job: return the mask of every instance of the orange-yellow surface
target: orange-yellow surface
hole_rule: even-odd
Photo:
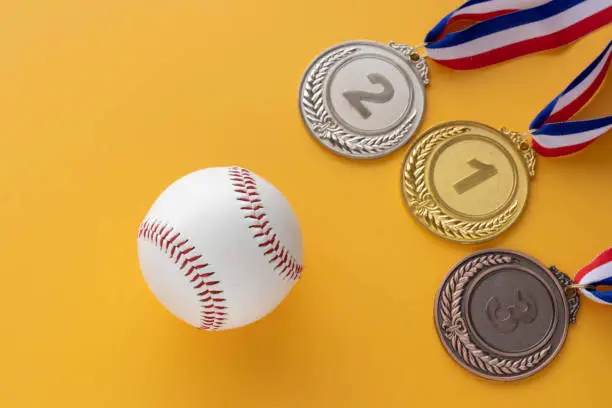
[[[310,60],[327,46],[349,39],[392,40],[414,44],[445,14],[461,3],[457,0],[389,0],[131,1],[3,1],[0,7],[0,268],[1,272],[0,407],[154,407],[423,407],[427,404],[452,407],[593,406],[611,384],[607,353],[612,337],[612,308],[586,302],[562,352],[549,367],[530,379],[515,383],[494,383],[475,377],[457,365],[440,345],[433,325],[433,300],[440,281],[455,262],[478,248],[503,247],[524,251],[571,274],[612,243],[611,203],[612,135],[608,134],[581,153],[565,159],[540,159],[526,213],[505,235],[485,245],[463,246],[438,239],[419,225],[404,208],[399,188],[400,165],[406,148],[380,160],[367,162],[344,159],[319,146],[303,127],[296,102],[300,78]],[[304,235],[305,267],[303,278],[274,314],[245,329],[210,334],[196,330],[167,313],[148,290],[139,270],[136,251],[136,228],[158,194],[173,180],[198,168],[233,164],[247,167],[274,183],[290,200],[300,220]],[[421,130],[446,120],[467,119],[524,131],[536,113],[602,50],[612,36],[609,26],[568,47],[523,58],[478,71],[454,72],[432,63],[427,112]],[[600,94],[593,108],[610,109],[610,92]]]

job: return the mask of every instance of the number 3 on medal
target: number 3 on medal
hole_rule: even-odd
[[[467,164],[473,168],[477,170],[477,171],[459,181],[454,184],[454,187],[458,194],[462,194],[466,192],[487,180],[497,174],[498,172],[495,166],[487,164],[481,162],[477,159],[471,159]]]
[[[370,117],[372,113],[363,103],[363,101],[378,103],[384,103],[390,101],[393,97],[395,93],[393,86],[387,78],[380,74],[376,73],[367,74],[367,77],[372,84],[379,84],[383,86],[383,90],[379,93],[372,93],[364,91],[347,91],[342,94],[348,101],[359,113],[364,120]]]

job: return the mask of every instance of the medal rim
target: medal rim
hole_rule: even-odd
[[[315,56],[307,66],[302,75],[298,89],[298,107],[303,125],[311,136],[321,145],[327,149],[342,157],[351,159],[366,160],[378,159],[389,155],[406,146],[415,135],[420,128],[424,119],[427,100],[425,85],[420,74],[410,63],[404,55],[387,44],[373,40],[363,39],[358,40],[350,40],[339,43],[326,48]],[[336,50],[351,45],[360,45],[371,46],[383,49],[402,59],[416,77],[416,81],[411,82],[415,93],[420,92],[423,97],[423,103],[421,109],[415,109],[416,113],[416,119],[413,124],[414,128],[409,137],[404,141],[393,148],[380,153],[355,155],[351,153],[344,153],[332,147],[320,140],[309,127],[308,122],[303,109],[302,97],[305,82],[309,72],[323,56]],[[365,134],[357,134],[349,129],[345,129],[348,131],[359,136],[372,136]],[[395,128],[401,126],[402,120]],[[344,125],[340,125],[344,128]]]
[[[498,237],[513,226],[522,216],[528,204],[530,191],[530,181],[529,170],[524,160],[520,159],[519,164],[527,177],[525,199],[523,204],[512,221],[508,223],[494,233],[485,237],[472,239],[459,239],[437,232],[424,222],[424,220],[413,212],[412,206],[409,205],[409,201],[404,184],[404,174],[407,161],[412,150],[426,134],[429,134],[440,128],[459,125],[477,125],[499,134],[503,138],[507,138],[500,130],[486,124],[479,122],[467,120],[454,120],[440,123],[426,130],[416,137],[409,149],[407,151],[402,163],[400,171],[400,188],[402,192],[402,198],[411,216],[418,221],[420,225],[433,234],[445,240],[466,245],[483,243],[494,239]],[[445,215],[454,215],[444,210]],[[516,153],[520,155],[520,151],[516,150]],[[512,142],[508,137],[508,142]]]
[[[476,251],[462,258],[451,267],[442,280],[436,292],[434,304],[434,322],[439,341],[447,353],[457,363],[464,369],[479,377],[498,382],[508,382],[521,380],[534,375],[538,373],[549,365],[558,355],[565,344],[569,330],[570,320],[570,313],[567,296],[563,288],[554,273],[539,260],[520,251],[502,248],[491,248]],[[552,280],[554,284],[561,294],[563,301],[563,309],[567,318],[566,320],[562,322],[563,328],[561,339],[553,351],[535,368],[527,372],[522,374],[503,376],[494,376],[477,371],[475,368],[471,367],[451,351],[444,339],[438,314],[440,298],[444,286],[455,270],[470,259],[488,253],[505,253],[521,257],[526,259],[542,269]]]

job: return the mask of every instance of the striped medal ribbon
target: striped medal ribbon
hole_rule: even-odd
[[[575,277],[575,283],[574,287],[579,288],[582,294],[593,301],[604,304],[612,305],[612,291],[603,290],[603,286],[612,286],[612,247],[601,253],[591,262],[580,270]]]
[[[423,45],[429,58],[449,68],[459,70],[477,69],[536,52],[559,47],[574,41],[612,22],[612,0],[470,0],[443,18],[427,35]],[[568,87],[538,114],[531,124],[528,134],[532,136],[533,147],[540,155],[548,157],[563,156],[579,151],[612,128],[612,115],[589,120],[569,120],[576,114],[593,98],[604,82],[612,56],[612,41],[592,63],[571,82]]]
[[[426,36],[424,46],[430,59],[450,68],[460,70],[477,69],[540,51],[556,48],[572,42],[612,22],[612,2],[608,0],[470,0],[442,19]]]
[[[582,109],[593,97],[602,86],[609,68],[612,57],[612,40],[596,59],[569,84],[566,89],[541,111],[530,125],[534,149],[541,155],[550,157],[567,155],[581,150],[612,128],[612,115],[588,120],[571,121],[570,119]]]

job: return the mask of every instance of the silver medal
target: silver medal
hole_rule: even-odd
[[[337,45],[323,52],[310,64],[301,83],[299,95],[301,115],[311,134],[326,147],[342,155],[353,158],[376,158],[389,154],[407,143],[421,123],[425,104],[424,86],[429,82],[427,65],[424,60],[412,47],[392,43],[388,45],[367,41],[352,41]]]

